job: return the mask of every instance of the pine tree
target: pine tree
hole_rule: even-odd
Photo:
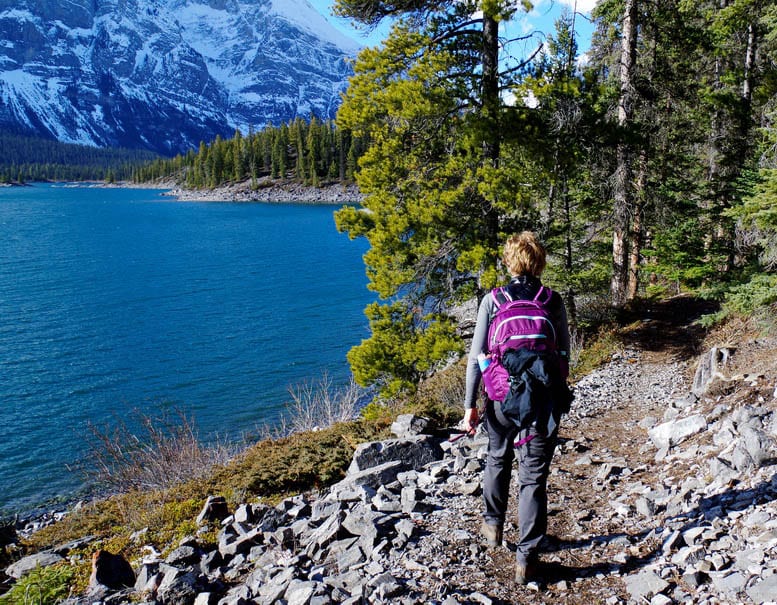
[[[371,305],[367,310],[372,336],[348,354],[357,381],[379,384],[387,395],[413,386],[418,379],[461,347],[447,307],[469,296],[481,295],[503,277],[497,260],[500,240],[527,219],[516,185],[523,176],[504,163],[504,137],[508,132],[517,142],[527,127],[515,116],[509,128],[500,90],[510,84],[511,74],[499,74],[498,24],[516,11],[512,3],[497,1],[446,3],[426,1],[399,4],[377,1],[337,0],[335,11],[369,26],[390,15],[401,18],[381,47],[363,50],[355,63],[355,73],[338,114],[338,126],[370,139],[370,146],[361,158],[356,179],[366,198],[363,209],[347,207],[336,213],[337,226],[353,237],[366,236],[371,246],[365,257],[371,287],[387,302]],[[471,18],[476,8],[482,9],[482,18]],[[346,176],[352,170],[350,157]]]

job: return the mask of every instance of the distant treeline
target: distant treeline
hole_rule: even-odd
[[[138,167],[154,160],[160,156],[150,151],[113,148],[100,148],[83,145],[71,144],[29,136],[0,133],[0,182],[57,181],[103,180],[111,182],[115,180],[129,180]]]
[[[367,147],[367,141],[335,126],[333,121],[321,121],[313,117],[308,121],[298,118],[291,122],[277,126],[268,126],[257,132],[250,131],[246,136],[238,130],[232,138],[227,140],[217,137],[211,144],[201,143],[198,150],[169,159],[160,159],[137,169],[133,174],[135,182],[145,182],[172,177],[185,186],[194,188],[207,187],[211,188],[223,184],[268,176],[272,178],[293,178],[306,185],[317,186],[326,181],[349,182],[353,180],[358,159]]]

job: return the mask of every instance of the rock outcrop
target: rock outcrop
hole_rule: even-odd
[[[487,550],[480,538],[480,480],[487,451],[484,434],[449,441],[414,434],[425,429],[423,420],[401,417],[394,426],[398,439],[361,446],[345,479],[321,493],[296,495],[273,507],[250,501],[226,512],[218,499],[209,500],[200,516],[201,530],[218,528],[218,543],[208,545],[196,535],[185,538],[164,556],[154,551],[135,564],[136,585],[100,596],[102,603],[151,603],[163,605],[233,605],[281,603],[300,605],[375,603],[425,604],[547,602],[649,603],[655,605],[674,603],[771,603],[777,596],[777,371],[728,380],[725,394],[714,388],[691,391],[687,363],[655,361],[642,352],[626,350],[576,384],[574,408],[564,420],[550,479],[549,535],[542,557],[541,579],[521,588],[511,582],[516,524],[507,523],[504,547]],[[94,603],[94,596],[67,600],[68,605]]]

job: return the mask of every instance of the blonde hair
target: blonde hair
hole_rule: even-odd
[[[503,261],[512,276],[529,274],[539,278],[546,265],[546,251],[536,234],[530,231],[525,231],[518,234],[512,235],[505,243],[503,255]]]

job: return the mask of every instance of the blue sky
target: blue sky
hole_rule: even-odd
[[[552,34],[554,30],[554,21],[565,7],[569,9],[576,7],[578,15],[576,19],[576,30],[578,34],[578,45],[582,54],[587,50],[592,31],[591,23],[586,19],[597,0],[534,0],[534,10],[528,14],[521,13],[512,20],[508,34],[511,38],[532,33],[536,34],[532,41],[527,44],[524,51],[527,55],[534,49],[542,38],[542,34]],[[388,27],[384,26],[368,35],[356,28],[352,27],[348,20],[332,16],[331,9],[334,0],[308,0],[331,24],[343,33],[363,45],[374,45],[379,43],[387,33]]]

